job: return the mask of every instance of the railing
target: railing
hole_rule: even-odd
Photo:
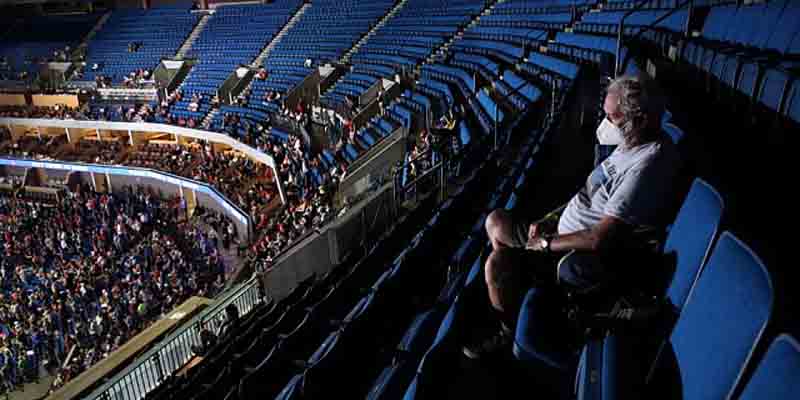
[[[150,101],[157,98],[157,90],[154,84],[151,88],[100,88],[96,90],[102,99],[132,101]],[[149,81],[150,83],[154,83],[154,81]]]
[[[614,72],[616,78],[622,73],[621,68],[621,51],[624,39],[624,30],[625,20],[636,11],[638,11],[651,2],[650,0],[641,0],[637,5],[625,13],[619,22],[617,36],[617,43],[615,57],[615,67]],[[688,34],[689,24],[694,7],[694,0],[686,0],[678,6],[668,11],[650,24],[641,28],[631,39],[636,39],[645,31],[654,29],[656,25],[676,12],[688,6],[688,11],[686,24],[684,34]]]
[[[323,62],[317,65],[313,65],[308,75],[303,80],[288,91],[283,99],[283,105],[290,110],[294,110],[298,103],[301,102],[305,105],[318,104],[320,96],[320,83],[323,81],[319,71],[319,65],[325,64]]]
[[[417,202],[420,194],[420,186],[429,185],[438,186],[441,192],[441,198],[444,198],[446,187],[444,167],[448,164],[442,154],[430,148],[428,150],[405,162],[392,175],[394,192],[395,206],[398,207],[405,201],[409,200],[412,195]],[[410,171],[412,163],[421,164],[425,162],[430,162],[430,166],[409,182],[403,182],[403,177],[404,171]],[[439,160],[435,160],[436,156]]]
[[[499,111],[500,105],[496,103],[495,106],[495,112],[493,121],[494,125],[493,129],[494,141],[493,149],[496,151],[499,147],[499,128],[497,120],[499,116]],[[521,90],[525,87],[532,84],[526,81],[514,88],[509,92],[502,97],[503,101],[511,98],[510,97],[520,93]],[[556,86],[555,79],[554,78],[552,91],[551,95],[554,99],[557,91]],[[510,137],[509,133],[506,136],[506,145]],[[474,96],[477,102],[477,90]],[[554,102],[553,107],[551,111],[552,113],[554,110]]]
[[[71,129],[111,130],[133,132],[146,132],[169,133],[174,135],[224,144],[245,154],[251,158],[268,166],[277,174],[276,164],[271,156],[261,151],[235,139],[225,134],[203,130],[181,127],[173,125],[157,123],[149,123],[119,122],[88,120],[69,120],[37,118],[0,118],[0,124],[7,125],[14,125],[34,127],[45,127]],[[287,203],[286,195],[281,181],[277,179],[276,183],[282,203]]]
[[[235,69],[217,90],[217,95],[221,103],[230,105],[235,103],[235,98],[243,91],[247,84],[249,84],[255,75],[255,71],[248,66],[240,66]],[[239,69],[247,69],[243,76],[239,77]]]
[[[225,308],[230,304],[236,304],[241,317],[247,314],[263,299],[260,281],[256,276],[248,281],[222,295],[214,305],[206,309],[164,340],[161,344],[148,351],[136,361],[86,397],[90,400],[137,400],[142,399],[193,358],[192,346],[201,344],[200,331],[203,327],[216,331],[225,319]]]

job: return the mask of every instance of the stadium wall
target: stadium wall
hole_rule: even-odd
[[[388,230],[392,223],[394,211],[392,184],[387,184],[373,192],[370,196],[347,211],[319,232],[314,233],[301,241],[275,262],[275,266],[260,275],[264,285],[266,296],[277,301],[285,297],[304,280],[314,275],[321,277],[343,262],[353,249],[365,243],[370,238],[378,237]]]

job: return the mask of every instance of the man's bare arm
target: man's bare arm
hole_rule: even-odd
[[[591,228],[564,235],[558,235],[552,238],[550,242],[550,250],[560,252],[573,250],[594,251],[604,250],[614,246],[620,233],[630,229],[630,226],[620,219],[615,217],[605,216],[598,224]],[[537,251],[541,249],[539,243],[539,237],[530,239],[528,249]]]

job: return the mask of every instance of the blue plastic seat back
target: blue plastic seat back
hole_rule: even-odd
[[[800,399],[800,343],[790,335],[782,334],[775,339],[742,392],[740,399],[745,400],[772,399]]]
[[[671,303],[679,309],[683,306],[696,279],[710,251],[719,226],[724,206],[723,200],[718,192],[706,182],[700,179],[696,179],[681,207],[664,245],[664,255],[675,257],[675,271],[671,282],[667,290],[667,296]]]
[[[276,399],[285,400],[296,399],[300,397],[300,391],[302,390],[303,380],[304,374],[295,374],[287,384],[281,391],[277,396]]]
[[[795,23],[800,16],[800,2],[794,1],[788,1],[782,13],[781,18],[777,23],[770,27],[771,35],[765,46],[765,49],[775,50],[781,53],[785,53],[800,30],[800,24]]]
[[[680,143],[685,133],[681,128],[670,122],[662,124],[662,130],[669,136],[672,141],[676,144]]]
[[[788,118],[792,120],[796,123],[800,123],[800,81],[795,81],[791,88],[788,92],[786,96],[786,101],[783,112]]]
[[[468,127],[464,121],[462,120],[459,124],[459,135],[461,143],[462,146],[466,146],[471,142],[471,138],[472,136],[470,131]]]
[[[671,335],[667,348],[671,347],[680,378],[682,398],[686,400],[717,399],[728,398],[741,377],[742,372],[770,317],[773,304],[773,287],[767,270],[756,254],[731,233],[725,231],[721,237],[689,298]]]
[[[758,101],[765,106],[774,111],[778,112],[789,77],[785,72],[773,69],[768,69],[765,73],[758,98]]]

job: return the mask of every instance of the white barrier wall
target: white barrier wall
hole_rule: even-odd
[[[249,216],[212,187],[207,184],[148,169],[127,167],[118,167],[88,164],[46,161],[36,161],[6,158],[0,158],[0,165],[15,168],[40,168],[46,170],[59,170],[108,175],[112,177],[111,182],[112,188],[119,189],[123,186],[135,184],[161,188],[165,193],[180,194],[181,188],[189,189],[195,193],[198,204],[229,216],[236,225],[241,240],[248,240],[252,224]]]
[[[224,144],[245,154],[249,157],[272,168],[274,173],[278,176],[275,163],[271,156],[259,150],[255,149],[224,134],[164,124],[98,121],[66,120],[23,118],[0,118],[0,125],[6,125],[11,129],[18,126],[29,127],[73,129],[81,130],[92,129],[105,131],[168,133],[183,137],[204,140],[214,143]],[[275,179],[282,202],[286,202],[285,192],[279,179]]]

